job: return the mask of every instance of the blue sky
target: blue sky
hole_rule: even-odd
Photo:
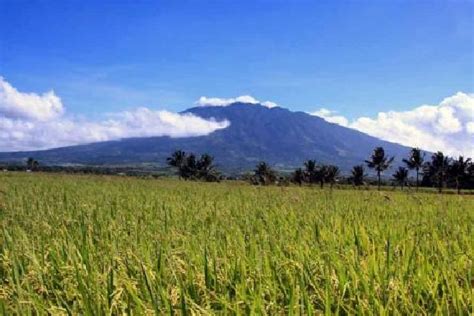
[[[4,1],[0,5],[0,75],[19,90],[40,92],[53,89],[67,107],[68,112],[90,115],[142,106],[178,111],[189,107],[201,96],[231,97],[248,94],[260,99],[270,100],[288,108],[309,111],[322,107],[332,108],[350,118],[374,115],[379,111],[403,110],[422,104],[435,104],[458,91],[472,92],[474,86],[473,1],[330,1],[324,2],[306,1],[218,1],[106,1],[102,3],[82,1]]]
[[[186,1],[40,1],[0,0],[0,151],[39,149],[129,137],[160,136],[182,137],[204,135],[229,126],[229,122],[216,122],[182,116],[178,112],[195,105],[198,98],[212,104],[226,104],[241,95],[246,100],[272,101],[283,107],[307,112],[333,122],[390,141],[434,151],[442,150],[450,154],[474,155],[474,1]]]

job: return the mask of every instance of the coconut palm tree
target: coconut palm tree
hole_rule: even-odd
[[[365,171],[363,165],[357,165],[353,167],[351,171],[351,175],[350,179],[355,186],[360,186],[364,184]]]
[[[171,156],[167,158],[167,161],[168,165],[174,167],[178,169],[178,172],[179,178],[182,178],[184,174],[184,167],[186,163],[187,158],[187,154],[184,151],[180,150],[176,150]]]
[[[302,168],[297,168],[293,173],[291,178],[292,182],[293,182],[299,185],[300,187],[305,181],[305,174]]]
[[[304,169],[304,171],[306,180],[311,184],[317,182],[316,173],[317,165],[315,160],[308,160],[304,162],[305,171]]]
[[[402,190],[403,190],[408,178],[408,169],[404,167],[399,167],[396,172],[392,175],[395,180],[400,186]]]
[[[378,190],[380,190],[381,184],[381,173],[389,168],[394,159],[394,157],[387,157],[383,148],[381,147],[376,147],[373,152],[371,156],[370,160],[365,160],[365,161],[369,168],[371,168],[375,170],[377,174],[378,184]]]
[[[326,165],[324,176],[325,179],[324,180],[325,182],[330,184],[331,190],[337,179],[340,173],[340,169],[337,166],[331,165],[327,166]]]
[[[182,167],[182,173],[183,177],[185,180],[192,179],[194,180],[198,178],[197,169],[198,171],[197,165],[198,163],[195,154],[192,153],[186,156],[185,162]]]
[[[323,188],[326,181],[326,179],[328,171],[328,166],[324,165],[320,165],[322,166],[317,166],[314,174],[315,180],[315,182],[319,182],[321,188]]]
[[[213,163],[214,159],[215,158],[208,154],[203,154],[200,158],[196,163],[196,177],[203,180],[210,182],[214,181],[218,181],[220,176],[219,172],[216,169]]]
[[[203,154],[197,162],[196,165],[197,172],[204,175],[206,174],[214,168],[213,163],[214,158],[208,154]]]
[[[213,163],[214,159],[211,155],[207,154],[203,154],[198,160],[193,153],[188,154],[183,151],[179,150],[174,152],[171,156],[167,158],[167,163],[171,166],[177,168],[179,177],[187,180],[189,179],[211,181],[218,181],[220,176]]]
[[[420,171],[423,167],[424,159],[424,155],[419,148],[412,148],[410,152],[410,155],[408,159],[403,159],[403,161],[407,166],[410,170],[415,170],[416,172],[416,188],[418,191],[419,183],[419,179]]]
[[[436,185],[438,189],[438,192],[442,192],[443,186],[446,180],[447,173],[449,166],[449,158],[445,156],[442,152],[439,151],[431,156],[431,161],[424,164],[424,173],[426,173]]]
[[[34,171],[36,171],[39,167],[39,162],[33,158],[31,157],[30,156],[27,160],[26,165],[27,163],[27,170]]]
[[[474,189],[474,162],[472,161],[471,161],[468,168],[467,173],[467,177],[466,186],[469,188]]]
[[[464,159],[464,157],[459,155],[458,159],[453,160],[452,164],[449,166],[448,171],[449,176],[453,178],[455,182],[456,186],[457,193],[460,194],[462,185],[465,179],[467,178],[471,161],[471,158]]]
[[[254,171],[254,178],[256,183],[259,184],[265,185],[270,184],[275,182],[277,177],[275,172],[267,163],[262,161],[258,164],[257,165],[255,170]]]

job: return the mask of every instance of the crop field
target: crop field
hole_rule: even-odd
[[[262,314],[327,314],[440,314],[465,315],[473,312],[474,261],[474,196],[465,196],[393,191],[321,189],[317,187],[260,187],[238,182],[210,183],[187,182],[170,179],[152,180],[118,177],[5,173],[0,176],[0,315],[67,315],[220,314],[239,315]]]

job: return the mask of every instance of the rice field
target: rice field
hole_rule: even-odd
[[[144,315],[163,314],[204,315],[208,314],[259,315],[404,314],[428,315],[437,314],[464,315],[473,313],[474,281],[474,196],[463,196],[393,191],[387,192],[290,187],[258,187],[236,182],[201,183],[172,180],[149,180],[120,177],[111,177],[7,173],[0,175],[0,315]]]

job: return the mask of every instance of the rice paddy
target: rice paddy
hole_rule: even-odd
[[[348,315],[357,314],[447,314],[464,315],[473,313],[474,259],[474,197],[393,191],[320,189],[316,187],[260,187],[238,182],[202,183],[173,180],[147,180],[123,177],[85,176],[10,173],[0,175],[0,314],[11,315],[73,315],[220,314],[239,315],[262,314]]]

